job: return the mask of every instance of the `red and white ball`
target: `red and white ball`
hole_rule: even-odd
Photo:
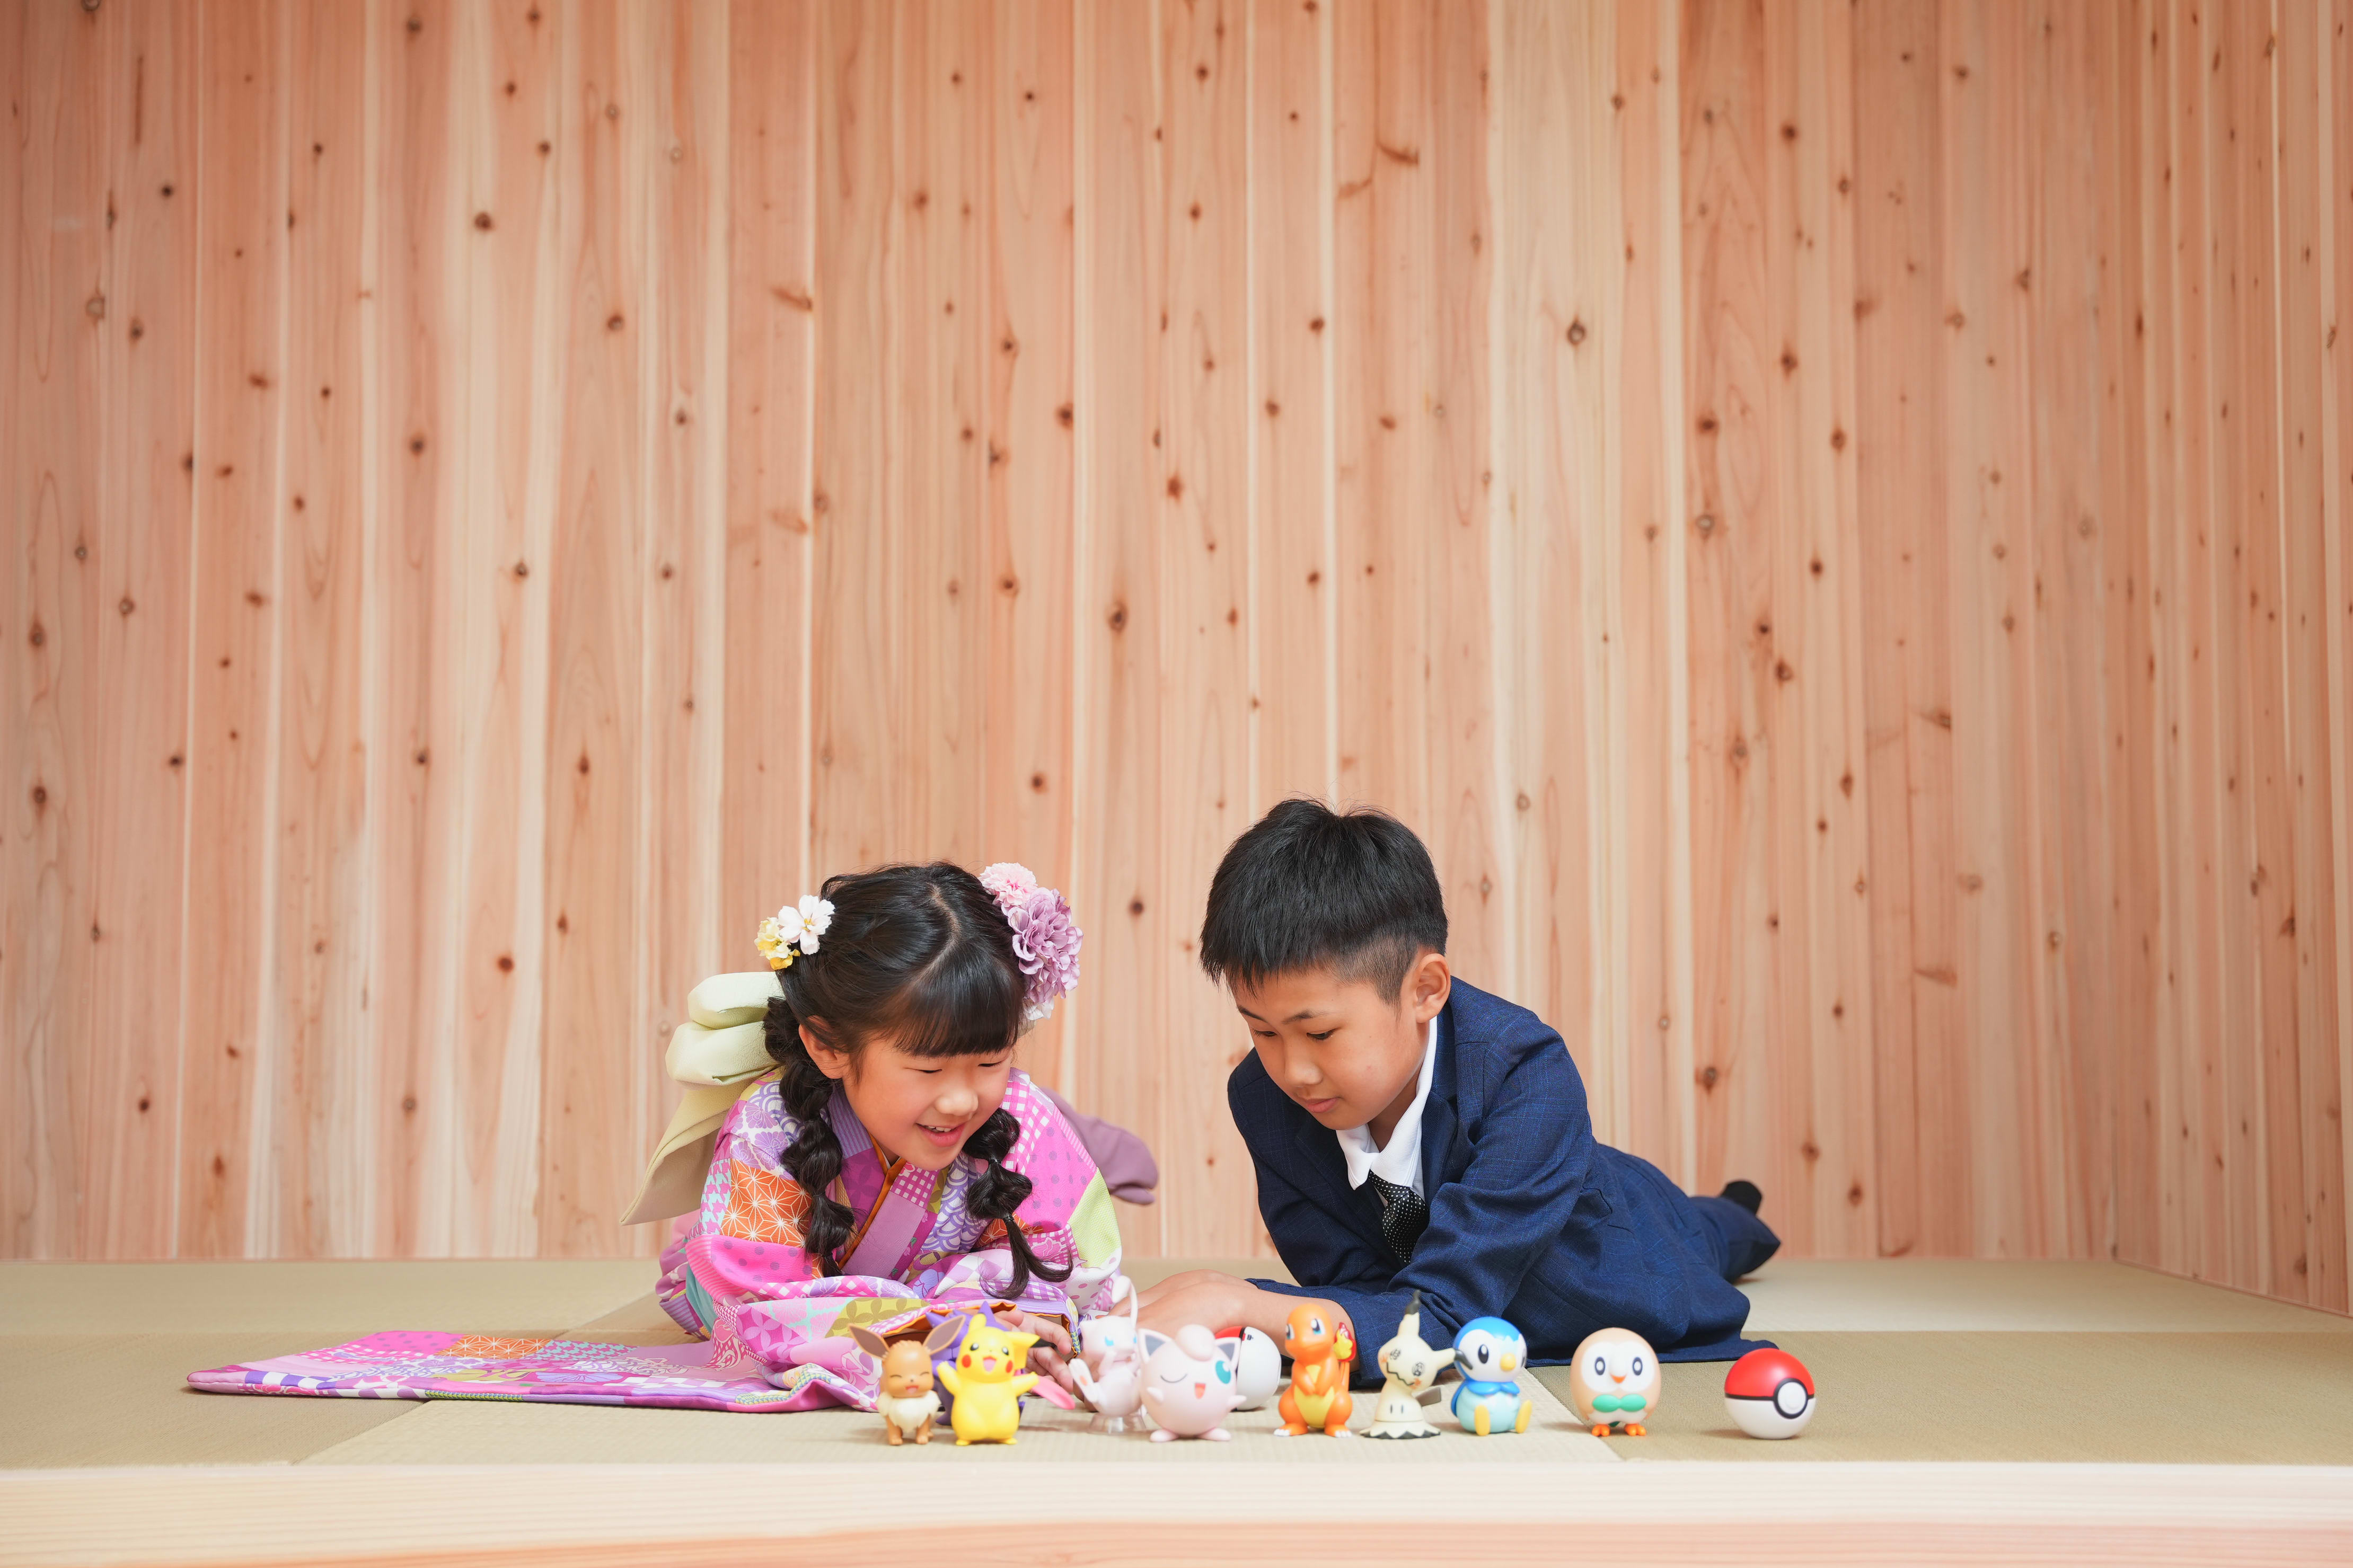
[[[1793,1437],[1801,1433],[1812,1418],[1816,1404],[1814,1385],[1807,1368],[1792,1355],[1774,1348],[1750,1352],[1734,1363],[1726,1378],[1725,1395],[1726,1409],[1734,1422],[1751,1437],[1770,1440]]]

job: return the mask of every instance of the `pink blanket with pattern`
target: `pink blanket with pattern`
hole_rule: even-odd
[[[369,1398],[522,1400],[754,1412],[808,1407],[811,1383],[839,1383],[839,1403],[863,1404],[860,1391],[821,1365],[798,1365],[772,1384],[756,1360],[737,1359],[717,1366],[712,1342],[637,1346],[561,1339],[522,1339],[438,1331],[386,1331],[324,1349],[190,1373],[189,1384],[205,1392]]]

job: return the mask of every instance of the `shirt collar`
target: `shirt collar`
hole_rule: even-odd
[[[1425,1046],[1415,1098],[1402,1116],[1384,1146],[1375,1149],[1366,1125],[1335,1131],[1345,1163],[1350,1187],[1361,1188],[1368,1175],[1377,1175],[1387,1182],[1421,1191],[1420,1126],[1424,1106],[1428,1099],[1443,1028],[1443,1009],[1424,1026]]]

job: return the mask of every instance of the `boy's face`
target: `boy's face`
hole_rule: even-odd
[[[1444,1007],[1451,984],[1451,973],[1443,954],[1425,951],[1409,969],[1397,994],[1385,996],[1369,980],[1342,981],[1332,968],[1291,972],[1232,988],[1236,1005],[1252,1034],[1260,1060],[1273,1081],[1324,1127],[1337,1131],[1367,1125],[1382,1143],[1414,1098],[1423,1053],[1423,1026]]]

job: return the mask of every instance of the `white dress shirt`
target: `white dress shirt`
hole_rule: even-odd
[[[1416,1096],[1391,1132],[1386,1145],[1376,1147],[1369,1133],[1368,1124],[1335,1131],[1352,1188],[1361,1188],[1368,1175],[1377,1174],[1389,1183],[1408,1186],[1425,1198],[1420,1155],[1420,1123],[1439,1048],[1444,1016],[1442,1010],[1423,1026],[1424,1047]]]

